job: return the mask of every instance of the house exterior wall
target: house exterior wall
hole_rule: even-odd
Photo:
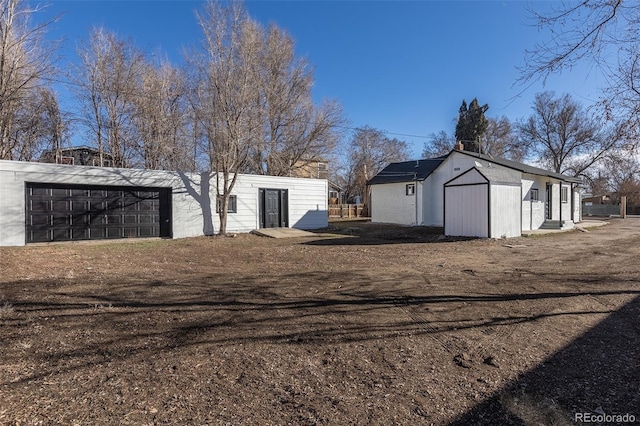
[[[529,230],[538,229],[545,222],[545,204],[546,196],[545,192],[546,188],[545,184],[547,180],[545,177],[536,175],[524,174],[522,180],[522,230]],[[531,189],[538,189],[538,200],[531,200]]]
[[[490,238],[508,238],[521,236],[522,198],[522,190],[520,185],[508,185],[492,184],[490,187],[490,203],[491,221]]]
[[[558,219],[560,219],[564,221],[571,222],[572,218],[572,196],[571,185],[568,183],[562,183],[562,187],[567,191],[567,202],[561,202],[561,195],[560,184],[558,184],[558,191],[559,215]]]
[[[137,186],[171,188],[172,234],[174,238],[190,237],[215,233],[219,228],[219,219],[216,210],[216,178],[205,174],[129,169],[106,168],[9,161],[0,161],[0,245],[9,246],[25,245],[25,225],[26,183],[46,183],[112,186]],[[289,226],[304,229],[315,229],[327,226],[327,180],[250,175],[239,175],[232,194],[237,196],[237,213],[228,213],[228,232],[247,232],[259,227],[259,188],[288,189],[288,208]]]
[[[574,223],[581,222],[582,220],[582,207],[581,209],[582,203],[581,194],[578,188],[574,188],[573,194],[574,200]]]
[[[407,184],[413,184],[416,182],[402,182],[398,183],[380,184],[371,186],[371,218],[372,222],[383,223],[393,223],[405,225],[416,225],[416,216],[420,220],[422,214],[423,186],[422,182],[418,182],[414,195],[406,195],[406,188]],[[416,201],[418,210],[416,214]]]

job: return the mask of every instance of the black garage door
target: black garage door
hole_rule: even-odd
[[[78,186],[35,183],[28,183],[26,205],[26,243],[39,242],[147,237],[171,237],[170,202],[170,188],[161,188],[86,186]]]

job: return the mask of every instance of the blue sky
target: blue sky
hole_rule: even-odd
[[[246,1],[250,16],[264,24],[274,23],[289,32],[295,40],[298,54],[307,57],[315,69],[314,97],[318,102],[328,98],[338,100],[343,107],[350,127],[369,126],[389,132],[389,136],[407,140],[417,159],[430,134],[444,130],[452,135],[460,102],[477,97],[481,104],[489,103],[488,116],[506,116],[513,121],[530,115],[532,101],[536,91],[547,90],[570,94],[586,106],[597,100],[598,74],[586,67],[551,78],[544,87],[540,83],[526,89],[514,85],[519,75],[517,68],[524,63],[524,51],[545,39],[532,22],[526,7],[541,9],[549,6],[549,2],[501,1]],[[77,43],[86,37],[91,27],[101,25],[132,41],[147,53],[164,55],[175,63],[181,63],[183,48],[198,44],[200,35],[194,13],[203,4],[199,1],[153,0],[114,1],[100,0],[53,0],[42,17],[60,13],[65,15],[49,30],[49,38],[63,38],[62,61],[75,59],[74,50]]]

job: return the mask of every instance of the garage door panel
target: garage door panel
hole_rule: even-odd
[[[154,227],[139,227],[140,237],[153,237],[157,236]]]
[[[170,236],[170,188],[149,189],[114,187],[87,187],[71,186],[67,187],[51,184],[28,184],[26,210],[27,242],[80,240],[85,239],[99,239]]]
[[[67,241],[71,239],[71,231],[68,229],[54,229],[53,232],[53,238],[52,236],[53,241]]]
[[[71,239],[74,240],[85,240],[89,239],[89,234],[88,229],[78,229],[72,228],[71,231]]]
[[[29,222],[32,226],[37,227],[49,227],[51,224],[51,215],[47,214],[32,214]]]
[[[52,217],[52,226],[55,227],[66,227],[68,228],[71,224],[71,217],[70,215],[58,214],[53,214]]]
[[[106,239],[106,229],[102,228],[95,228],[91,227],[93,228],[89,228],[89,239]]]
[[[34,188],[30,188],[30,195],[34,197],[41,196],[50,196],[50,193],[48,188],[36,187]]]
[[[54,211],[58,211],[67,212],[72,209],[71,208],[71,201],[69,200],[56,200],[52,201],[52,210]]]
[[[71,189],[71,196],[75,198],[82,197],[86,198],[87,197],[89,196],[89,190],[85,189]]]
[[[69,189],[63,188],[52,188],[51,191],[51,196],[54,197],[66,197],[70,195],[69,193]]]

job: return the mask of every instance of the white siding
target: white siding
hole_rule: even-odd
[[[574,221],[575,223],[580,222],[582,221],[581,210],[581,195],[578,189],[576,188],[575,187],[573,195],[574,199]]]
[[[521,198],[521,186],[503,185],[496,184],[490,186],[491,196],[490,198],[491,204],[490,212],[491,216],[491,238],[504,238],[517,237],[521,235],[521,211],[522,205]]]
[[[423,224],[429,226],[443,226],[444,218],[444,184],[464,172],[476,166],[502,168],[502,166],[487,161],[474,158],[464,154],[453,151],[445,161],[425,180],[423,192],[425,201],[423,212]]]
[[[416,217],[421,218],[421,210],[420,206],[422,198],[422,182],[418,182],[414,195],[406,195],[406,185],[415,183],[413,182],[403,182],[399,183],[380,184],[371,186],[371,218],[372,222],[385,223],[393,223],[405,225],[416,225]],[[418,203],[418,211],[416,216],[416,200]]]
[[[522,230],[528,230],[537,229],[545,222],[545,199],[546,201],[545,186],[546,178],[541,176],[525,174],[522,180]],[[531,200],[531,189],[538,189],[538,201]]]
[[[561,197],[560,184],[558,184],[558,202],[560,206],[559,213],[561,208],[561,214],[558,219],[562,218],[562,220],[567,222],[571,222],[572,208],[572,194],[571,185],[567,183],[563,183],[562,186],[567,193],[567,202],[561,202]]]
[[[219,220],[215,210],[216,206],[215,176],[210,179],[208,174],[183,173],[174,172],[61,165],[8,161],[0,161],[0,245],[25,245],[25,190],[27,182],[92,185],[165,187],[172,189],[172,233],[174,238],[189,237],[213,233],[219,231]],[[259,208],[258,193],[259,188],[287,189],[289,226],[302,229],[314,229],[326,227],[328,223],[327,208],[327,180],[249,175],[239,175],[232,193],[237,196],[237,213],[228,213],[228,232],[247,232],[257,228],[259,224],[258,212]]]
[[[444,224],[444,235],[453,236],[488,237],[488,220],[489,209],[488,184],[480,185],[456,186],[447,186],[445,189],[445,208],[446,220]]]

